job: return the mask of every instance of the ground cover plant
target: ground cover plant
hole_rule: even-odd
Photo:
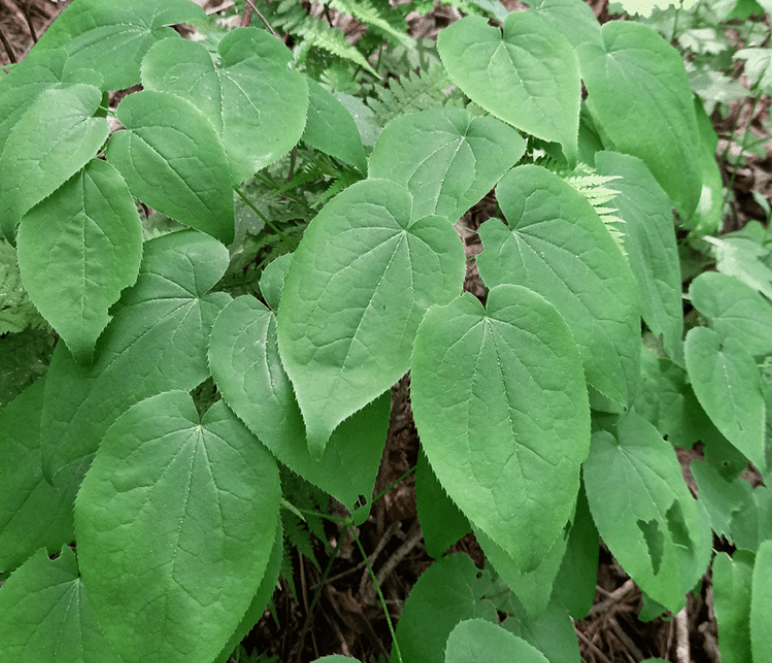
[[[484,0],[452,2],[458,16],[432,41],[415,39],[405,29],[408,11],[428,13],[432,2],[390,6],[335,0],[316,11],[296,2],[246,3],[234,17],[256,16],[255,26],[222,30],[190,0],[74,0],[41,36],[27,56],[0,75],[0,307],[2,374],[0,397],[0,659],[12,661],[185,661],[272,660],[239,644],[272,602],[278,577],[293,594],[307,577],[290,566],[295,549],[312,565],[319,548],[329,557],[305,612],[312,614],[346,544],[362,555],[360,593],[379,605],[391,639],[381,661],[580,661],[598,650],[574,625],[594,611],[599,556],[610,555],[643,595],[641,622],[669,613],[679,631],[673,660],[688,660],[687,603],[710,583],[722,661],[765,661],[772,646],[772,493],[768,490],[772,389],[772,266],[768,198],[755,190],[759,220],[738,224],[734,180],[761,147],[751,128],[722,137],[733,175],[722,182],[713,123],[730,101],[705,82],[744,63],[752,117],[772,92],[769,2],[704,2],[638,16],[632,2],[602,8],[621,19],[601,22],[582,0],[535,0],[527,10]],[[413,473],[419,523],[393,557],[406,556],[420,538],[431,559],[396,615],[381,586],[390,569],[375,570],[358,534],[394,488]],[[421,447],[409,467],[375,490],[398,404],[409,401]],[[355,43],[335,27],[335,18],[348,13],[368,29]],[[486,561],[447,551],[465,537],[476,542]],[[695,499],[676,452],[696,446],[701,451],[688,467]],[[472,208],[489,212],[473,228],[457,224]],[[312,658],[332,662],[355,657],[342,640],[341,653]]]

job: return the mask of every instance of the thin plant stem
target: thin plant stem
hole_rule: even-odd
[[[364,559],[368,571],[380,601],[382,609],[386,618],[388,628],[392,637],[392,653],[396,655],[392,663],[402,663],[402,659],[401,654],[389,611],[375,574],[370,564],[366,553],[352,526],[349,526],[352,536]]]
[[[275,37],[280,39],[280,37],[257,8],[252,0],[245,0],[247,5],[251,9],[253,13],[257,15],[266,27],[271,33]]]
[[[254,205],[238,187],[235,187],[235,191],[250,208],[276,233],[281,237],[284,242],[294,250],[297,249],[297,244],[277,227]]]
[[[378,501],[388,492],[395,486],[410,475],[416,471],[416,465],[404,473],[385,488],[373,498],[372,503],[373,505]]]
[[[321,593],[340,549],[339,545],[335,547],[331,556],[314,593],[310,608],[309,608],[301,631],[299,648],[297,661],[300,663],[305,637],[310,626],[311,618],[317,604],[321,597]]]
[[[291,153],[290,160],[289,172],[287,178],[287,182],[291,181],[293,176],[296,162],[297,154],[297,148],[293,148]]]
[[[286,191],[281,191],[281,187],[266,177],[258,173],[254,174],[254,178],[261,182],[287,198],[311,211],[312,211],[308,204],[292,195]]]
[[[680,0],[679,6],[676,10],[670,42],[674,46],[676,41],[677,27],[680,14],[683,8],[683,4],[684,0]]]

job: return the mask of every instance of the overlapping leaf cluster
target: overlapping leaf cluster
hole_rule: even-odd
[[[0,590],[0,652],[10,660],[224,661],[267,604],[281,564],[279,463],[344,503],[356,524],[365,521],[388,426],[390,387],[410,370],[412,404],[422,448],[415,489],[428,552],[437,557],[467,531],[473,531],[497,574],[478,574],[466,556],[441,557],[419,581],[405,605],[392,656],[395,661],[579,660],[570,619],[586,616],[592,602],[600,534],[620,563],[661,610],[679,611],[711,562],[711,528],[744,550],[716,561],[717,613],[729,652],[748,651],[760,662],[771,637],[762,622],[772,601],[769,492],[736,478],[748,461],[766,473],[772,388],[761,367],[772,354],[769,265],[760,259],[754,270],[736,268],[743,238],[723,241],[721,271],[694,279],[689,296],[706,323],[684,334],[680,270],[671,208],[688,224],[712,173],[681,56],[650,29],[631,22],[600,24],[581,0],[539,0],[530,10],[503,15],[501,31],[480,17],[466,17],[441,32],[437,50],[449,77],[487,116],[450,106],[407,114],[389,121],[367,155],[357,123],[336,96],[292,66],[292,52],[264,29],[235,29],[219,42],[217,55],[165,27],[202,15],[191,2],[75,0],[22,64],[0,82],[0,210],[4,237],[17,245],[20,273],[32,302],[61,337],[46,376],[1,410],[0,571],[14,571]],[[328,201],[306,229],[297,250],[270,263],[259,282],[263,301],[214,290],[228,266],[235,235],[233,188],[291,150],[300,141],[355,168],[362,178]],[[454,223],[493,188],[504,219],[489,219],[479,229],[484,249],[476,264],[488,290],[484,303],[463,291],[466,257]],[[541,148],[567,173],[583,162],[613,186],[616,238],[585,196],[549,169],[523,160]],[[135,199],[190,227],[144,242]],[[673,445],[687,446],[704,441],[709,462],[693,467],[701,495],[695,500],[684,483]],[[112,136],[103,112],[107,92],[139,83],[145,88],[120,102]],[[201,416],[189,394],[211,376],[222,397]],[[660,350],[643,349],[642,320]]]

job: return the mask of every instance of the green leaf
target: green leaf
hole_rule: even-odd
[[[589,94],[587,102],[594,117],[618,151],[640,158],[668,195],[684,219],[691,217],[699,201],[702,185],[699,163],[699,139],[691,93],[681,55],[649,27],[629,21],[610,21],[601,28],[602,44],[586,43],[577,48],[582,77]]]
[[[273,595],[278,583],[283,554],[283,544],[281,518],[277,518],[276,530],[270,555],[265,573],[257,590],[250,604],[235,631],[231,635],[228,642],[213,663],[227,663],[232,652],[249,633],[262,616]]]
[[[765,408],[760,376],[754,360],[741,342],[733,337],[722,339],[716,332],[704,327],[698,327],[691,330],[687,336],[685,345],[687,370],[695,393],[701,405],[721,433],[741,452],[760,469],[766,468],[764,451]]]
[[[713,595],[714,609],[717,621],[722,663],[746,663],[752,660],[750,622],[752,583],[754,560],[753,554],[747,551],[736,551],[731,558],[724,552],[717,553],[713,563]]]
[[[584,43],[600,43],[600,26],[591,8],[581,0],[535,0],[529,5],[548,23],[568,41],[575,49]]]
[[[50,552],[55,552],[74,538],[72,507],[79,483],[70,483],[54,488],[44,480],[40,459],[40,413],[43,406],[43,380],[40,379],[0,410],[0,428],[3,432],[0,442],[0,455],[3,459],[0,469],[0,571],[15,569],[38,549],[44,547]]]
[[[412,589],[404,605],[397,628],[396,635],[403,661],[441,661],[448,637],[457,624],[465,619],[480,618],[495,624],[499,621],[493,602],[482,597],[490,585],[490,579],[485,577],[483,572],[478,571],[469,557],[463,554],[454,554],[442,558],[431,565],[420,577]]]
[[[229,303],[220,314],[213,325],[209,351],[210,366],[214,379],[226,402],[259,439],[288,467],[338,499],[353,513],[360,494],[366,497],[366,508],[357,513],[357,520],[366,518],[386,437],[389,419],[390,399],[388,392],[347,420],[334,432],[320,459],[311,458],[302,417],[291,383],[282,366],[277,348],[275,315],[254,297],[242,296]]]
[[[576,510],[569,534],[566,551],[553,586],[553,599],[564,605],[574,620],[582,619],[588,615],[593,603],[598,570],[599,548],[599,535],[591,515],[583,484],[577,500]]]
[[[38,95],[12,129],[0,155],[0,229],[9,240],[13,240],[16,225],[28,210],[52,193],[92,158],[108,136],[109,128],[105,118],[93,117],[102,99],[102,93],[95,87],[83,84],[74,84],[65,88],[45,90]]]
[[[767,47],[765,48],[747,48],[741,49],[734,53],[731,59],[746,59],[743,71],[747,77],[752,87],[765,94],[772,94],[772,48]]]
[[[762,247],[756,239],[742,236],[734,237],[730,235],[721,238],[703,237],[712,247],[712,252],[717,262],[716,266],[719,272],[736,278],[765,295],[768,299],[772,299],[772,269],[764,262],[769,254],[769,249]]]
[[[416,339],[411,380],[412,406],[423,448],[442,486],[469,519],[503,549],[524,573],[536,568],[557,539],[571,515],[579,486],[579,468],[587,453],[589,438],[589,405],[579,357],[570,332],[557,311],[540,296],[522,287],[503,285],[490,290],[487,310],[468,292],[446,306],[431,309],[421,325]]]
[[[311,78],[306,77],[309,95],[308,114],[302,139],[314,148],[331,155],[356,167],[363,175],[367,175],[368,165],[359,131],[352,115],[335,96]]]
[[[705,272],[693,280],[690,289],[691,302],[699,311],[710,319],[712,329],[723,339],[733,338],[744,346],[748,353],[754,356],[772,354],[772,339],[769,332],[772,327],[772,304],[757,291],[735,277],[715,272]]]
[[[450,77],[474,102],[513,126],[544,140],[559,142],[568,161],[572,163],[576,161],[581,88],[576,54],[568,42],[533,10],[509,13],[504,23],[503,34],[481,17],[467,17],[452,24],[441,32],[437,41],[437,48]]]
[[[683,319],[681,274],[671,206],[667,196],[641,160],[631,156],[610,152],[597,153],[595,163],[598,174],[622,176],[609,185],[618,192],[611,203],[624,221],[625,238],[624,243],[630,266],[636,278],[642,317],[655,335],[662,335],[665,350],[678,364],[683,364]]]
[[[293,55],[283,43],[266,31],[254,29],[235,29],[225,35],[218,45],[219,61],[216,67],[209,51],[203,44],[186,40],[163,40],[149,51],[142,64],[142,79],[145,89],[173,93],[191,102],[214,126],[221,139],[230,163],[233,183],[238,184],[291,150],[303,133],[308,105],[308,91],[302,75],[288,67]]]
[[[593,433],[590,456],[584,465],[584,477],[590,509],[601,536],[615,557],[643,591],[675,614],[683,605],[685,593],[693,588],[706,569],[711,556],[711,538],[706,516],[692,497],[683,480],[680,465],[673,448],[652,425],[632,412],[619,422],[616,437],[607,431]]]
[[[110,319],[108,308],[118,300],[121,291],[136,281],[142,253],[142,228],[133,197],[117,171],[104,161],[93,159],[78,174],[24,216],[18,232],[18,258],[22,276],[32,301],[65,341],[70,351],[79,363],[86,365],[92,360],[95,342]]]
[[[760,544],[757,552],[753,572],[750,613],[750,634],[752,655],[754,661],[764,661],[772,649],[772,632],[769,627],[769,617],[772,612],[772,540],[767,540]]]
[[[231,298],[224,293],[205,294],[220,279],[228,264],[228,250],[212,238],[194,231],[180,231],[145,242],[143,259],[136,285],[126,291],[112,312],[114,317],[97,343],[95,363],[89,368],[80,367],[62,343],[57,346],[46,379],[45,399],[42,416],[42,449],[44,471],[49,478],[67,464],[89,463],[108,428],[129,407],[146,397],[171,389],[191,390],[209,376],[206,354],[211,325],[217,314]]]
[[[234,239],[234,207],[230,179],[230,167],[222,145],[211,123],[189,102],[171,93],[144,91],[127,96],[118,106],[116,117],[128,130],[113,133],[106,152],[108,160],[119,170],[134,195],[155,209],[185,224],[208,233],[228,245]]]
[[[521,571],[521,565],[491,539],[481,530],[475,529],[475,537],[490,563],[522,605],[522,610],[528,617],[535,619],[542,615],[550,601],[554,583],[566,550],[567,536],[558,536],[548,551],[544,553],[538,566],[527,572]]]
[[[221,401],[214,404],[200,421],[195,405],[186,392],[170,391],[148,398],[131,408],[110,427],[78,494],[75,507],[75,521],[81,570],[98,620],[109,641],[129,663],[158,659],[169,663],[208,663],[221,651],[252,600],[266,570],[273,543],[271,533],[275,531],[281,497],[278,470],[272,457]]]
[[[414,221],[412,196],[403,188],[385,180],[366,180],[350,187],[327,204],[306,230],[288,273],[278,313],[278,340],[282,363],[292,381],[305,422],[311,454],[320,456],[335,426],[392,386],[409,369],[414,337],[419,324],[429,306],[447,302],[461,290],[464,274],[463,248],[454,229],[443,219],[433,216]]]
[[[699,153],[699,163],[702,180],[702,186],[699,202],[693,216],[688,221],[686,227],[693,228],[695,233],[701,236],[717,233],[723,223],[723,186],[722,175],[716,159],[716,150],[718,142],[718,138],[712,123],[705,111],[701,100],[695,96],[694,106],[700,140]]]
[[[520,158],[525,150],[525,141],[510,127],[492,117],[473,117],[469,111],[455,108],[439,108],[396,118],[385,127],[374,147],[370,159],[370,177],[388,179],[407,188],[414,197],[413,214],[415,219],[430,215],[442,216],[454,223],[473,205],[479,201]]]
[[[567,609],[553,600],[547,608],[543,615],[536,619],[531,619],[524,616],[522,610],[515,610],[514,615],[506,618],[502,624],[503,628],[517,636],[522,638],[545,656],[550,661],[558,661],[562,663],[578,663],[582,662],[577,636]]]
[[[50,561],[44,550],[40,550],[10,576],[0,590],[0,614],[4,615],[0,623],[0,657],[7,661],[33,661],[37,663],[124,663],[105,640],[96,621],[84,583],[80,578],[74,552],[65,546],[56,560]]]
[[[622,404],[627,404],[635,392],[639,374],[639,355],[640,351],[638,306],[635,280],[620,250],[589,202],[560,178],[541,167],[528,165],[515,168],[502,179],[497,188],[497,198],[510,228],[494,220],[484,223],[478,231],[486,250],[476,259],[480,274],[489,287],[507,283],[525,286],[539,293],[554,305],[568,323],[578,346],[588,383],[606,396]]]
[[[291,264],[294,254],[284,254],[271,261],[266,267],[261,275],[259,284],[261,294],[269,308],[274,312],[278,309],[287,273]]]
[[[17,257],[17,251],[11,244],[0,237],[0,334],[7,340],[12,333],[20,341],[18,334],[25,331],[33,331],[47,328],[47,324],[31,301],[22,280]],[[4,401],[10,394],[2,386],[2,378],[0,378],[0,397]],[[10,372],[10,363],[2,367]],[[19,368],[25,363],[29,366],[29,362],[20,362]],[[25,348],[28,354],[30,348]],[[26,346],[23,342],[19,346]],[[2,370],[0,375],[6,371]]]
[[[477,663],[482,660],[492,663],[510,663],[514,661],[521,663],[549,663],[542,653],[537,650],[521,638],[496,625],[481,619],[471,619],[459,623],[453,630],[448,639],[445,654],[445,663]]]
[[[69,69],[92,69],[104,77],[104,90],[116,90],[128,88],[140,82],[140,64],[144,55],[155,42],[177,36],[174,30],[165,26],[202,19],[204,15],[202,8],[187,0],[166,0],[162,3],[152,0],[124,0],[118,4],[111,0],[79,0],[65,10],[41,37],[34,50],[46,51],[63,47],[70,57]]]
[[[433,558],[438,559],[445,553],[448,548],[472,530],[471,524],[447,494],[434,473],[425,454],[421,448],[418,458],[415,476],[415,486],[417,513],[427,553]]]

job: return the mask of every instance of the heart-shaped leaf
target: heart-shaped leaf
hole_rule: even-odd
[[[97,618],[106,636],[127,663],[138,663],[154,658],[172,663],[208,663],[219,653],[252,600],[266,570],[271,550],[281,497],[278,470],[274,460],[222,401],[215,403],[201,419],[188,393],[173,390],[148,398],[129,409],[109,429],[76,499],[75,520],[80,566]]]
[[[579,468],[589,449],[589,403],[578,351],[569,330],[559,313],[542,297],[522,287],[505,285],[490,290],[487,310],[468,292],[445,307],[432,307],[422,323],[416,339],[411,378],[412,405],[423,448],[442,486],[470,520],[495,542],[527,573],[537,567],[560,535],[573,510],[579,486]]]
[[[588,383],[612,400],[626,404],[635,392],[639,373],[640,340],[636,283],[627,263],[605,226],[586,199],[558,177],[540,166],[515,167],[502,179],[497,188],[497,198],[510,228],[494,220],[484,223],[479,230],[485,250],[477,259],[480,274],[489,287],[504,283],[524,286],[539,293],[554,305],[568,323],[579,349]]]
[[[489,191],[507,170],[519,160],[525,149],[525,140],[509,126],[493,118],[475,118],[466,110],[451,108],[440,108],[400,117],[390,122],[384,129],[374,147],[370,159],[370,177],[388,179],[407,188],[413,196],[413,213],[415,218],[431,215],[442,216],[454,223]]]
[[[188,40],[166,39],[152,47],[142,63],[142,79],[145,89],[173,93],[188,100],[211,121],[220,137],[231,165],[233,183],[237,184],[285,154],[298,142],[304,130],[308,105],[308,92],[303,77],[287,66],[292,60],[292,53],[275,37],[264,30],[246,29],[231,30],[219,44],[220,66],[215,65],[207,48],[200,43]]]
[[[133,198],[125,183],[116,170],[104,161],[93,159],[85,168],[23,217],[17,236],[19,265],[30,299],[63,339],[78,362],[85,365],[91,362],[96,341],[110,319],[108,308],[118,300],[121,291],[136,282],[142,251],[142,227]]]
[[[208,233],[226,244],[232,243],[234,236],[234,209],[229,163],[220,140],[210,122],[188,101],[168,92],[144,91],[127,96],[118,106],[116,117],[128,130],[113,133],[106,152],[108,160],[119,170],[135,196],[159,211],[187,225]]]
[[[82,462],[87,466],[110,425],[129,407],[144,398],[171,389],[193,389],[210,375],[206,355],[211,325],[215,317],[231,298],[224,293],[205,294],[222,276],[228,264],[228,250],[209,236],[193,231],[181,231],[145,242],[144,253],[137,284],[125,292],[113,311],[113,318],[98,342],[93,365],[88,368],[80,367],[62,343],[57,346],[47,376],[42,422],[42,450],[44,470],[49,478],[66,465]]]
[[[699,153],[700,143],[691,92],[681,55],[648,26],[628,21],[610,21],[601,28],[602,43],[588,42],[578,47],[582,78],[589,94],[587,102],[594,117],[618,151],[638,157],[643,161],[685,219],[689,218],[697,207],[702,187]]]
[[[730,442],[760,469],[766,467],[765,454],[765,404],[760,375],[754,360],[741,342],[733,337],[724,339],[711,329],[697,326],[688,333],[685,345],[687,370],[696,396],[705,411],[716,426]]]
[[[11,575],[0,590],[0,614],[4,615],[0,623],[0,657],[6,661],[34,661],[38,663],[124,663],[106,641],[95,618],[85,586],[79,575],[75,555],[69,547],[63,547],[57,560],[50,560],[44,550],[40,550]]]
[[[604,541],[625,569],[646,594],[675,613],[684,605],[684,593],[691,590],[702,575],[711,558],[711,535],[706,516],[692,496],[683,480],[680,465],[674,449],[652,425],[633,412],[621,419],[615,436],[604,430],[593,434],[590,455],[583,468],[586,491],[593,518]]]
[[[445,28],[438,37],[437,48],[450,77],[473,101],[506,122],[541,139],[560,143],[566,158],[571,164],[576,160],[581,88],[577,58],[573,48],[564,38],[533,10],[510,13],[504,23],[503,34],[481,17],[466,17]]]
[[[387,432],[390,407],[390,395],[386,393],[344,422],[335,430],[320,459],[311,458],[302,417],[291,383],[282,366],[277,348],[275,315],[254,297],[243,296],[234,300],[224,308],[213,325],[209,351],[209,360],[213,377],[226,402],[259,439],[288,467],[338,499],[353,513],[360,494],[366,497],[366,509],[355,514],[358,521],[366,518]]]
[[[128,88],[140,82],[140,64],[144,55],[156,41],[178,37],[174,30],[165,26],[204,18],[202,7],[188,0],[166,0],[162,3],[152,0],[123,0],[117,3],[110,0],[79,0],[67,8],[41,37],[34,50],[45,51],[62,48],[70,55],[69,69],[91,69],[98,72],[104,79],[103,90],[118,90]]]
[[[102,93],[94,86],[83,84],[74,84],[65,87],[46,89],[38,95],[10,132],[0,155],[0,229],[9,240],[13,240],[16,225],[24,214],[36,204],[52,193],[92,158],[108,136],[109,128],[105,118],[93,117],[102,99]]]
[[[278,343],[283,366],[292,381],[305,422],[309,447],[315,456],[322,453],[332,431],[343,421],[389,388],[409,369],[415,331],[430,305],[449,301],[461,289],[464,275],[463,247],[453,227],[440,217],[412,218],[412,198],[405,188],[384,180],[368,180],[355,184],[333,199],[309,225],[290,265],[278,313]]]

